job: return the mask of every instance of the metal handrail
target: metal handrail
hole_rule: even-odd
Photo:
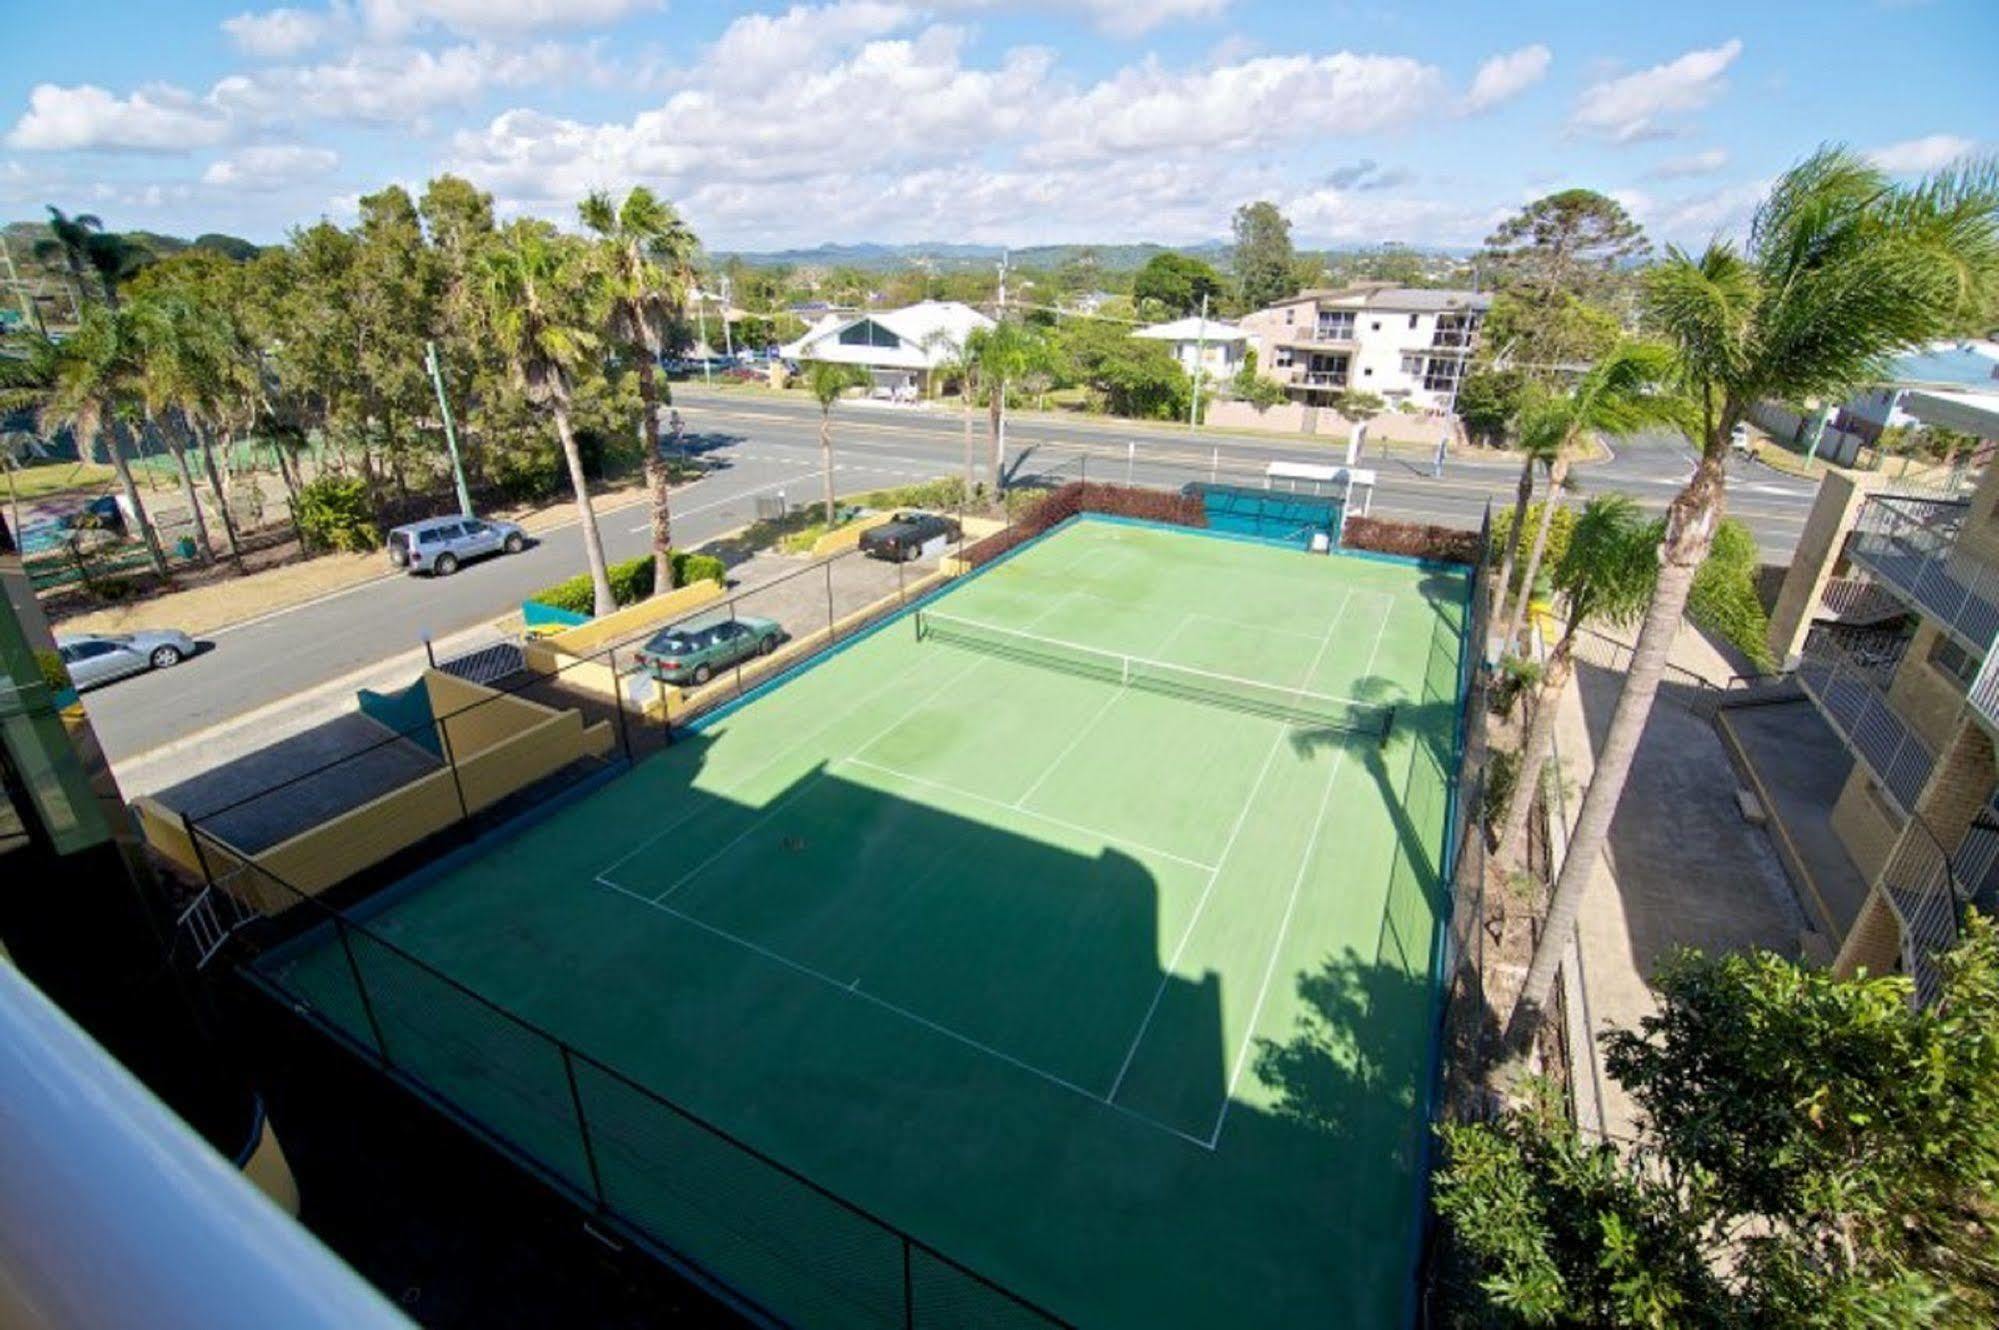
[[[1911,812],[1937,760],[1935,753],[1889,702],[1883,690],[1884,676],[1891,677],[1902,646],[1891,645],[1888,634],[1821,624],[1809,631],[1795,675],[1829,722],[1873,773],[1903,813]]]

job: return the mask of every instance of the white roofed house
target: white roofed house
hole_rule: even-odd
[[[1241,367],[1249,341],[1249,334],[1234,324],[1192,316],[1169,322],[1140,328],[1131,333],[1133,337],[1166,343],[1174,358],[1191,377],[1199,369],[1212,380],[1233,376]]]
[[[790,361],[824,361],[862,366],[870,372],[876,393],[883,395],[911,395],[928,391],[932,372],[954,356],[953,347],[962,347],[976,330],[994,328],[994,321],[967,305],[948,301],[925,301],[901,309],[827,314],[798,339],[781,347],[781,356]]]

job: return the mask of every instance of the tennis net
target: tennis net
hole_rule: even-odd
[[[1294,725],[1369,735],[1385,743],[1393,729],[1395,706],[1362,702],[1337,696],[1090,647],[920,608],[914,615],[917,637],[1139,690],[1191,700],[1277,719]]]

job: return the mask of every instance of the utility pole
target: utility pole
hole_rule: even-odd
[[[712,371],[710,363],[712,348],[708,345],[705,321],[705,312],[706,294],[696,287],[695,292],[704,383],[712,386]]]
[[[1202,375],[1205,364],[1205,330],[1208,308],[1208,293],[1204,290],[1202,295],[1197,336],[1197,354],[1193,374],[1193,387],[1189,420],[1190,428],[1199,428],[1199,406]]]
[[[442,380],[441,371],[434,341],[426,341],[426,365],[435,391],[441,414],[462,517],[470,518],[475,516],[456,437],[454,421]]]
[[[731,298],[731,284],[730,279],[725,273],[722,279],[722,301],[721,318],[724,328],[726,357],[733,362],[734,356],[732,333],[730,326]]]

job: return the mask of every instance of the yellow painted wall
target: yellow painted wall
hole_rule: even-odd
[[[701,581],[647,599],[563,632],[547,637],[543,641],[563,653],[573,656],[590,656],[615,643],[637,636],[682,617],[722,597],[725,587],[718,581]]]
[[[469,682],[438,671],[428,671],[424,680],[439,727],[444,733],[451,757],[460,762],[562,713],[528,699]]]
[[[1963,690],[1940,672],[1927,658],[1941,632],[1934,620],[1924,619],[1916,630],[1888,687],[1888,698],[1895,711],[1907,720],[1933,751],[1941,751],[1955,729],[1966,699]]]
[[[130,807],[143,839],[165,858],[196,877],[202,875],[202,867],[180,815],[151,797],[142,795],[132,801]]]

